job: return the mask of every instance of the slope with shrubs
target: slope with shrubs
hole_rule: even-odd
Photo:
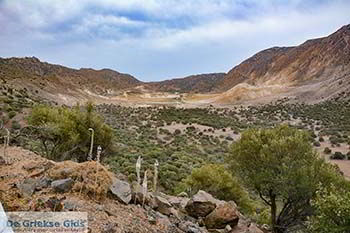
[[[27,142],[29,147],[50,159],[62,161],[62,160],[73,159],[79,161],[85,161],[90,147],[90,139],[91,133],[88,128],[93,128],[95,136],[93,152],[96,153],[97,146],[100,145],[103,149],[102,155],[112,152],[113,131],[109,126],[105,124],[100,116],[94,112],[94,106],[88,102],[84,108],[77,106],[73,108],[59,107],[51,107],[43,105],[36,106],[32,110],[28,120],[29,126],[28,126],[22,130],[22,138],[24,142],[30,138]]]

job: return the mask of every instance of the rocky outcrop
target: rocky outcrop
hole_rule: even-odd
[[[205,222],[205,226],[209,229],[223,229],[228,225],[233,228],[234,227],[238,224],[239,218],[238,212],[235,206],[232,205],[228,203],[222,203],[224,204],[220,204],[208,215],[207,215],[204,221]]]
[[[188,214],[193,217],[197,218],[200,217],[205,217],[215,209],[217,200],[211,195],[201,190],[198,193],[193,196],[187,204],[185,208]]]
[[[119,180],[119,179],[116,178],[112,180],[112,183],[109,189],[110,193],[120,201],[125,204],[129,204],[131,200],[132,196],[131,193],[131,189],[130,184],[124,181]]]
[[[62,193],[70,191],[73,186],[74,182],[71,178],[67,178],[69,179],[63,179],[54,181],[51,183],[51,187],[57,192],[61,192]]]

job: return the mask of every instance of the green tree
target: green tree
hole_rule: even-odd
[[[316,191],[324,170],[325,162],[319,158],[317,154],[313,150],[310,141],[310,137],[308,133],[286,126],[281,126],[271,129],[252,129],[245,131],[242,135],[240,140],[233,144],[232,148],[232,152],[228,157],[228,161],[232,167],[247,185],[249,185],[270,208],[271,216],[271,225],[274,233],[279,233],[299,229],[305,226],[305,221],[312,213],[312,208],[310,202]]]
[[[77,159],[79,161],[85,161],[89,150],[90,142],[90,135],[89,128],[93,128],[95,132],[94,152],[99,144],[103,149],[103,154],[107,154],[112,148],[113,131],[109,126],[104,123],[102,118],[98,114],[94,112],[94,105],[88,102],[83,108],[78,105],[73,108],[44,106],[40,105],[33,108],[28,120],[28,121],[32,128],[32,136],[40,142],[40,147],[41,152],[51,159],[58,160],[63,160],[73,158]]]

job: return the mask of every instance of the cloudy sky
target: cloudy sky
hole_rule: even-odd
[[[344,25],[350,23],[350,0],[0,0],[0,57],[25,56],[35,56],[42,60],[75,68],[86,67],[99,68],[111,68],[120,72],[129,73],[143,81],[160,80],[193,74],[213,72],[225,72],[260,50],[274,46],[286,46],[297,45],[309,39],[328,35]]]

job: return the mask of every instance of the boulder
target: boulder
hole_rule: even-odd
[[[74,181],[70,178],[66,179],[64,179],[56,180],[51,183],[51,187],[57,192],[61,192],[62,193],[70,191],[74,183]]]
[[[189,233],[207,233],[208,231],[204,228],[200,227],[196,224],[189,221],[184,221],[186,222],[181,222],[178,227],[178,228],[184,232]]]
[[[181,211],[185,211],[185,208],[190,199],[189,198],[181,197],[176,197],[170,196],[168,199],[169,203],[173,206]]]
[[[156,210],[161,213],[165,215],[170,216],[172,213],[172,205],[164,198],[159,196],[155,196],[154,198],[156,202],[156,206],[157,206]]]
[[[224,204],[219,204],[209,215],[208,214],[204,220],[206,228],[208,229],[225,229],[226,225],[230,225],[233,229],[238,223],[239,219],[239,214],[236,208],[236,207],[229,203],[222,203]]]
[[[205,217],[213,211],[216,207],[217,200],[211,195],[201,190],[190,199],[185,207],[186,211],[190,216],[198,218],[199,217]]]
[[[38,191],[43,189],[49,187],[52,181],[50,178],[46,177],[43,177],[37,180],[35,190],[37,190]]]
[[[35,179],[31,178],[28,178],[18,185],[18,189],[19,188],[21,194],[24,196],[28,197],[32,196],[35,190],[37,185],[37,181]]]
[[[129,183],[120,180],[115,178],[115,179],[112,180],[112,183],[110,187],[109,188],[110,193],[117,198],[117,199],[125,204],[129,204],[131,200],[132,197],[131,192],[131,188]]]

